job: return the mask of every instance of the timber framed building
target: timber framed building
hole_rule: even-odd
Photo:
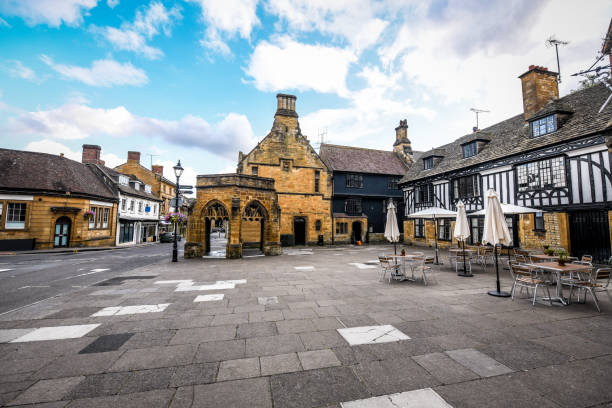
[[[406,242],[433,244],[435,229],[433,223],[409,218],[410,214],[424,208],[434,206],[454,210],[458,199],[466,204],[473,242],[480,242],[483,228],[483,217],[470,217],[470,212],[483,208],[485,192],[491,188],[498,192],[501,202],[540,209],[539,213],[508,217],[507,221],[514,237],[514,245],[529,248],[537,248],[544,244],[568,249],[574,257],[589,253],[598,262],[607,261],[611,254],[610,224],[612,220],[612,161],[605,142],[607,125],[612,118],[612,103],[598,113],[611,92],[602,84],[576,91],[559,99],[557,74],[542,67],[530,66],[528,71],[521,75],[524,113],[489,127],[461,137],[453,142],[420,154],[401,182],[405,203],[404,238]],[[452,222],[441,222],[437,232],[441,244],[451,245]]]

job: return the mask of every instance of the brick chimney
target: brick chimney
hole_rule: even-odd
[[[558,73],[550,71],[545,67],[530,65],[528,71],[523,74],[519,77],[522,83],[522,89],[524,112],[524,119],[528,120],[544,107],[548,102],[559,98],[558,83],[557,79]]]
[[[128,151],[128,155],[127,158],[128,162],[134,162],[139,163],[140,161],[140,152],[132,151]]]
[[[396,139],[393,145],[393,149],[407,164],[412,163],[412,157],[413,153],[411,147],[411,143],[407,136],[408,127],[407,123],[407,119],[399,121],[399,126],[395,128],[396,135]]]
[[[97,145],[83,144],[82,147],[82,163],[87,164],[96,164],[103,165],[106,163],[100,159],[101,151],[101,147]]]
[[[163,166],[161,165],[152,165],[152,171],[157,174],[162,175],[163,175]]]
[[[273,128],[282,132],[287,132],[295,134],[301,134],[298,121],[298,115],[295,109],[295,105],[297,97],[295,95],[283,94],[277,94],[277,110],[275,114],[275,118]]]

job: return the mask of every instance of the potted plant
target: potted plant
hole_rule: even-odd
[[[186,217],[182,214],[178,212],[172,212],[174,213],[169,213],[165,216],[164,220],[173,224],[176,224],[181,225],[186,224]]]
[[[568,254],[566,250],[562,248],[558,249],[556,254],[559,256],[558,262],[560,266],[564,266],[567,261],[568,257]]]
[[[555,254],[555,250],[552,248],[548,247],[544,249],[544,253],[547,255],[551,256]]]
[[[93,218],[94,216],[94,212],[90,210],[88,210],[84,212],[84,218],[85,220],[89,220]]]

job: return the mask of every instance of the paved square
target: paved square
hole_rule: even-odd
[[[539,408],[578,407],[604,407],[612,404],[612,306],[607,296],[600,296],[602,312],[598,313],[591,300],[564,307],[537,304],[534,308],[527,299],[501,299],[486,295],[495,285],[495,270],[474,267],[474,278],[459,278],[440,252],[446,265],[432,266],[426,287],[422,282],[380,282],[376,254],[394,251],[391,245],[377,246],[291,249],[281,256],[230,260],[192,259],[171,263],[167,256],[157,264],[134,269],[129,276],[106,276],[104,281],[0,316],[0,406],[28,405],[53,407],[184,407],[341,408],[472,407],[515,406]],[[512,281],[507,271],[500,270],[503,290],[508,290]],[[406,247],[406,252],[417,250],[432,254],[429,249]],[[97,266],[83,266],[84,272]]]
[[[338,333],[351,345],[372,344],[398,341],[403,340],[409,340],[409,337],[391,325],[382,325],[380,326],[368,326],[337,329]]]

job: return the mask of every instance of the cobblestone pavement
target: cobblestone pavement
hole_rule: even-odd
[[[458,277],[447,265],[436,267],[428,276],[428,287],[421,282],[380,282],[376,256],[390,247],[292,249],[279,257],[256,257],[240,260],[211,259],[168,261],[135,269],[121,279],[116,278],[0,316],[0,405],[13,406],[35,404],[46,407],[345,407],[566,407],[611,406],[612,396],[612,305],[601,295],[602,313],[597,312],[592,302],[561,307],[539,303],[533,308],[528,300],[496,298],[485,293],[495,287],[494,273],[475,267],[475,278]],[[511,286],[508,271],[502,271],[504,289]]]

